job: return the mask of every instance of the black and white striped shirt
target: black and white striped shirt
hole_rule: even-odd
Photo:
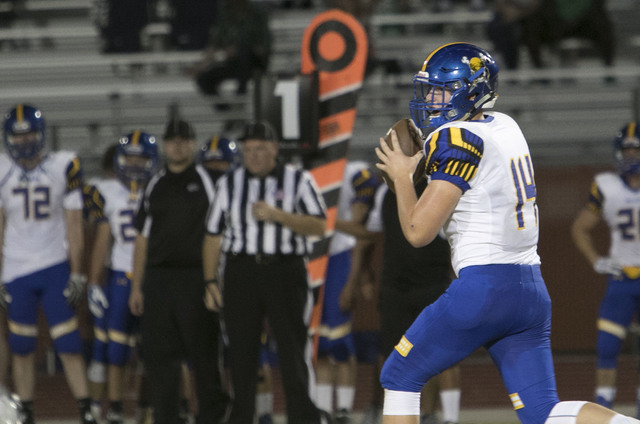
[[[310,244],[305,236],[295,233],[287,227],[278,223],[256,221],[252,214],[252,204],[261,200],[288,213],[325,217],[325,205],[321,194],[310,173],[293,165],[287,164],[277,166],[270,174],[263,178],[251,175],[246,168],[241,167],[221,177],[217,182],[215,198],[211,206],[207,220],[207,230],[210,234],[223,235],[222,251],[226,253],[254,255],[260,254],[273,255],[293,255],[304,256],[310,252]]]

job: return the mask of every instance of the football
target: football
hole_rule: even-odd
[[[392,147],[391,134],[392,129],[396,131],[399,144],[403,153],[408,156],[412,156],[423,149],[424,138],[421,131],[410,118],[404,118],[397,121],[387,132],[384,139],[388,146]],[[413,174],[414,185],[425,176],[425,158],[423,157],[417,166]],[[382,173],[383,179],[388,186],[390,190],[394,192],[394,187],[393,183],[384,171]]]

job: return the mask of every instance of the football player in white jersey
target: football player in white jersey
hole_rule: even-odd
[[[129,361],[131,349],[135,344],[135,334],[137,330],[138,318],[132,315],[128,307],[134,245],[136,233],[133,226],[135,215],[142,197],[144,188],[158,164],[158,147],[154,136],[140,130],[136,130],[119,139],[114,158],[114,170],[117,177],[95,181],[94,208],[90,213],[97,223],[89,271],[89,308],[94,318],[94,336],[93,355],[89,370],[89,379],[94,383],[104,382],[105,365],[107,370],[109,408],[105,417],[109,424],[121,424],[123,420],[123,397],[125,386],[125,366]],[[109,265],[105,273],[107,257]]]
[[[467,43],[451,43],[438,48],[428,55],[414,79],[414,98],[409,105],[418,128],[435,128],[425,141],[424,150],[411,157],[402,154],[396,133],[392,132],[392,150],[381,137],[376,153],[381,163],[376,165],[395,183],[399,219],[404,236],[414,246],[427,245],[443,229],[451,247],[453,267],[457,277],[437,301],[426,307],[406,332],[384,364],[380,378],[385,391],[383,424],[418,424],[420,411],[420,390],[426,381],[455,364],[482,346],[486,348],[499,370],[518,418],[525,424],[583,424],[640,422],[593,403],[580,401],[559,402],[557,394],[550,341],[551,319],[551,301],[540,271],[540,260],[537,253],[538,219],[534,173],[527,143],[516,122],[505,114],[485,112],[496,100],[498,66],[486,50]],[[424,153],[430,183],[418,199],[414,189],[413,174]]]
[[[614,140],[614,154],[617,172],[604,172],[596,175],[592,184],[591,191],[586,207],[579,212],[572,226],[572,233],[575,244],[597,273],[608,275],[607,291],[601,305],[597,326],[598,330],[597,346],[598,360],[597,364],[595,402],[604,406],[612,407],[616,394],[616,369],[621,346],[626,337],[628,328],[634,315],[640,312],[640,174],[640,123],[632,122],[623,127]],[[609,252],[606,256],[601,254],[591,236],[591,232],[600,221],[605,221],[609,228],[610,236]],[[640,389],[637,403],[640,408]]]
[[[64,151],[44,153],[45,137],[45,122],[40,110],[32,106],[19,104],[6,113],[4,121],[4,142],[7,153],[0,155],[0,215],[2,224],[2,282],[9,296],[0,300],[8,308],[9,330],[9,343],[13,356],[12,371],[16,394],[21,398],[25,423],[32,423],[35,380],[35,351],[38,334],[37,316],[38,306],[42,306],[54,346],[61,360],[72,394],[78,401],[82,422],[95,422],[90,410],[85,364],[82,355],[82,345],[75,308],[83,297],[86,278],[81,274],[83,245],[82,200],[82,173],[78,159],[73,153]]]
[[[345,167],[338,203],[338,215],[336,225],[336,231],[331,240],[324,289],[316,368],[317,388],[316,403],[318,407],[327,413],[334,414],[336,424],[351,423],[350,415],[354,405],[357,363],[355,353],[355,345],[352,330],[351,296],[353,295],[352,286],[355,276],[351,280],[351,254],[356,245],[356,238],[348,233],[351,223],[363,225],[373,204],[374,193],[379,183],[364,161],[348,161]],[[336,402],[335,409],[333,404],[334,390]],[[353,282],[347,287],[348,280]],[[342,299],[343,290],[346,295]]]

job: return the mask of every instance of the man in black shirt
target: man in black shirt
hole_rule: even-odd
[[[267,122],[260,122],[247,125],[243,139],[244,165],[221,177],[216,185],[216,196],[207,220],[207,233],[203,250],[204,275],[207,285],[206,301],[209,308],[215,310],[223,309],[225,326],[229,341],[228,356],[234,396],[229,424],[252,424],[254,418],[258,360],[264,316],[268,320],[271,332],[276,341],[286,401],[286,410],[289,424],[317,424],[321,422],[320,413],[310,398],[311,353],[308,329],[312,297],[308,287],[305,256],[309,253],[307,235],[323,235],[325,228],[325,207],[324,202],[310,174],[292,165],[282,165],[277,162],[278,147],[276,133]],[[217,279],[220,255],[224,252],[225,264],[220,284]]]
[[[203,302],[204,288],[202,273],[202,245],[205,228],[205,218],[214,193],[214,187],[209,173],[200,165],[195,164],[196,140],[192,127],[184,121],[176,120],[169,123],[165,132],[166,167],[153,177],[146,188],[144,198],[136,219],[138,234],[135,245],[132,284],[129,305],[133,314],[141,316],[142,351],[147,372],[155,424],[174,424],[178,423],[180,374],[182,360],[189,359],[193,368],[198,408],[196,423],[218,423],[224,416],[228,399],[222,389],[218,357],[219,328],[217,315],[207,310]]]
[[[377,189],[374,206],[367,221],[367,230],[376,233],[384,233],[384,248],[379,297],[381,347],[380,356],[382,360],[390,354],[404,333],[423,309],[441,296],[448,287],[451,281],[450,250],[447,241],[438,236],[432,243],[420,248],[413,248],[403,235],[398,217],[396,196],[385,184]],[[439,377],[440,396],[443,412],[443,421],[450,424],[458,421],[460,397],[459,366],[444,371]],[[376,377],[373,404],[365,414],[362,424],[370,424],[378,421],[381,415],[382,389]],[[434,411],[435,401],[432,396],[423,396],[423,413],[420,420],[421,424],[437,422]],[[418,195],[426,189],[427,181],[424,177],[415,187]],[[435,394],[436,386],[426,388],[426,394]],[[363,259],[358,256],[354,261]]]

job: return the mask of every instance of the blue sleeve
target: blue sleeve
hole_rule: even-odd
[[[97,222],[105,221],[107,219],[104,215],[104,198],[95,185],[85,184],[83,187],[83,201],[84,205],[83,210],[83,218]]]
[[[364,203],[370,207],[373,206],[375,192],[379,184],[378,179],[371,173],[369,169],[363,169],[356,173],[355,173],[351,180],[352,186],[355,192],[355,196],[352,203]]]
[[[426,170],[427,175],[430,175],[432,180],[446,180],[457,186],[464,192],[470,188],[469,182],[476,174],[484,149],[483,140],[475,134],[463,128],[449,127],[433,133],[425,144]]]
[[[69,163],[66,169],[66,191],[70,192],[76,189],[82,189],[83,179],[83,175],[78,158],[74,157]]]
[[[590,193],[587,203],[587,208],[596,214],[600,215],[602,210],[602,205],[604,197],[596,182],[592,181]]]

